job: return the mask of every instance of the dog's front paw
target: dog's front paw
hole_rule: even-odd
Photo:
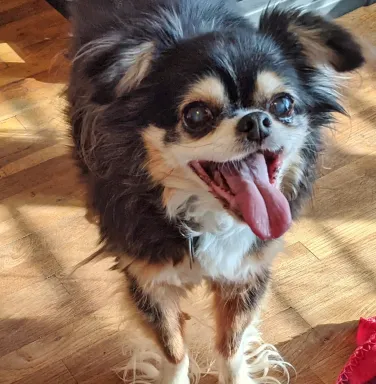
[[[247,374],[249,373],[245,372],[239,374],[235,376],[225,376],[221,375],[220,374],[218,383],[221,384],[258,384]]]
[[[159,384],[191,384],[188,376],[189,364],[189,359],[186,355],[183,360],[178,364],[172,364],[166,361],[163,364],[161,371],[161,375],[160,379]]]
[[[272,345],[264,344],[260,341],[255,344],[255,339],[249,343],[245,343],[245,350],[239,349],[237,353],[230,359],[219,356],[218,360],[219,378],[219,384],[262,384],[271,382],[281,384],[288,384],[290,380],[290,375],[289,371],[290,365],[284,361],[277,351]]]
[[[249,370],[247,364],[244,359],[240,364],[228,361],[220,361],[219,372],[219,384],[256,384],[256,382],[251,378],[249,374]]]
[[[177,377],[173,378],[167,377],[163,377],[159,383],[160,384],[190,384],[190,381],[187,375],[183,377]]]

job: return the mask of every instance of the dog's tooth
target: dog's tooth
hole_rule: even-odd
[[[216,168],[214,171],[213,178],[216,184],[217,184],[222,187],[222,182],[220,173]]]

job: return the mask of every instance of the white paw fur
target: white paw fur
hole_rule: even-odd
[[[291,365],[285,362],[273,345],[263,343],[259,333],[254,326],[250,326],[244,335],[241,345],[237,354],[229,360],[225,360],[222,356],[218,358],[219,378],[219,384],[288,384],[290,381],[290,376],[289,369]]]
[[[189,365],[190,361],[187,354],[180,364],[176,365],[170,363],[158,353],[151,350],[145,350],[132,351],[132,355],[126,366],[116,369],[118,376],[127,384],[198,384],[200,379],[201,373],[199,372],[197,364],[193,361],[191,372],[189,372]]]
[[[161,372],[161,376],[159,380],[159,384],[190,384],[188,375],[189,365],[189,359],[187,355],[186,355],[180,364],[172,364],[166,361],[162,365]]]
[[[123,382],[127,384],[157,384],[160,377],[160,368],[162,360],[161,356],[157,353],[150,350],[134,350],[130,358],[125,366],[120,368],[116,369],[116,372]]]
[[[273,346],[264,343],[257,329],[259,322],[255,322],[247,330],[243,338],[241,358],[237,370],[235,365],[231,371],[235,374],[235,383],[248,384],[287,384],[290,380],[290,372],[294,371],[290,364],[285,362]],[[202,318],[201,313],[207,313],[206,308],[208,304],[207,298],[202,291],[196,292],[194,303],[184,302],[184,311],[191,314],[192,318],[186,330],[186,337],[190,354],[190,363],[189,372],[190,384],[199,384],[200,378],[207,375],[220,377],[223,382],[227,375],[226,366],[220,358],[215,364],[213,353],[213,332],[212,319],[207,316]],[[118,376],[127,384],[160,384],[165,358],[152,341],[136,330],[135,324],[131,337],[127,331],[123,336],[126,341],[123,347],[123,354],[128,357],[125,367],[117,369]],[[128,326],[133,323],[129,322]]]

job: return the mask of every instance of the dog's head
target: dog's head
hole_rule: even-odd
[[[230,25],[221,25],[205,32],[185,37],[183,23],[176,14],[163,15],[169,38],[165,41],[149,36],[140,40],[122,41],[119,36],[110,36],[107,42],[102,40],[102,49],[87,61],[85,71],[92,88],[92,101],[102,107],[102,124],[96,124],[99,139],[94,146],[96,162],[102,166],[106,165],[106,172],[124,173],[124,168],[133,172],[146,171],[155,185],[163,186],[162,201],[169,215],[177,216],[188,199],[194,196],[205,199],[216,209],[224,209],[246,222],[261,239],[280,237],[289,227],[291,219],[289,200],[296,198],[304,184],[304,180],[316,159],[320,144],[319,129],[330,122],[332,112],[343,112],[338,100],[337,81],[341,73],[359,68],[364,61],[360,46],[349,33],[337,25],[318,16],[291,11],[274,10],[263,14],[258,30],[242,19],[237,19]],[[80,60],[83,53],[79,51],[75,61]]]

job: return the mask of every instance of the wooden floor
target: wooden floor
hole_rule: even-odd
[[[132,335],[133,330],[122,321],[128,313],[121,292],[123,283],[118,273],[107,271],[109,263],[101,262],[87,266],[70,277],[71,267],[94,251],[98,235],[95,226],[86,221],[82,189],[67,151],[66,128],[62,114],[64,100],[59,96],[66,82],[69,65],[64,55],[68,42],[69,24],[43,0],[0,0],[0,384],[121,383],[113,369],[126,361],[121,349],[122,333]],[[304,217],[287,236],[287,247],[276,266],[270,305],[266,309],[262,326],[265,339],[276,344],[300,374],[294,382],[301,384],[333,384],[338,373],[355,346],[355,335],[358,318],[376,314],[376,73],[362,71],[356,74],[349,89],[348,107],[352,118],[340,118],[336,133],[328,133],[328,150],[322,160],[322,176],[318,182],[314,201]],[[343,18],[341,22],[376,43],[376,5],[370,8],[363,8]]]

